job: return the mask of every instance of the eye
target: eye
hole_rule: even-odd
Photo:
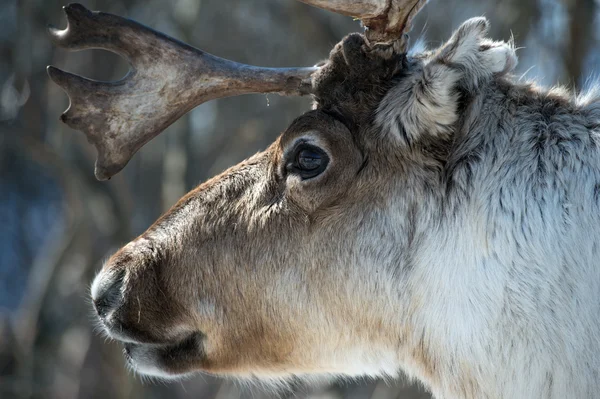
[[[319,168],[323,162],[323,158],[320,152],[318,152],[312,149],[303,149],[298,152],[297,159],[297,164],[299,168],[305,171],[313,171]]]
[[[299,146],[294,152],[293,156],[287,166],[288,172],[298,174],[304,179],[314,178],[320,174],[326,169],[329,159],[326,153],[319,148],[314,146],[304,144]]]

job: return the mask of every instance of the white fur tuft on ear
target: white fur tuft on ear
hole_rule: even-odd
[[[490,46],[487,50],[481,52],[482,63],[486,65],[490,72],[502,75],[512,72],[518,64],[518,59],[515,52],[514,45],[512,42],[501,42],[483,41],[481,46]]]
[[[437,63],[458,67],[463,70],[462,89],[473,90],[490,80],[493,75],[510,73],[517,66],[517,60],[513,42],[495,41],[490,40],[485,37],[489,29],[489,23],[484,17],[470,19],[463,23],[452,36],[449,41],[440,48],[429,61],[429,65]]]
[[[517,60],[513,42],[493,41],[485,37],[489,29],[489,23],[484,17],[468,19],[457,29],[448,42],[424,59],[422,69],[416,73],[407,77],[391,90],[379,107],[378,114],[378,122],[389,126],[392,132],[398,132],[401,140],[407,142],[415,140],[423,134],[434,136],[451,133],[458,118],[458,104],[460,96],[473,96],[486,84],[491,81],[493,77],[509,73],[517,66]],[[402,126],[392,126],[399,122]]]
[[[455,32],[447,43],[441,47],[435,58],[460,64],[468,64],[477,62],[477,54],[480,49],[480,43],[485,37],[489,29],[489,24],[487,20],[482,17],[470,19],[463,23]]]

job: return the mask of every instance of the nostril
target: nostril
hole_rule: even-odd
[[[107,315],[111,307],[110,303],[106,297],[101,297],[101,298],[93,302],[97,313],[101,318],[105,318]]]
[[[94,306],[99,317],[106,318],[109,312],[118,306],[121,300],[121,289],[123,281],[123,273],[120,273],[114,276],[101,277],[97,285],[93,290],[93,296],[95,299],[93,300]]]

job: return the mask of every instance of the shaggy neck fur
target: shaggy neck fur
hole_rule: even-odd
[[[443,49],[417,62],[410,75],[393,87],[379,105],[376,119],[383,131],[401,144],[400,158],[406,159],[406,185],[414,189],[406,198],[419,197],[418,229],[410,249],[410,270],[404,283],[402,303],[412,304],[400,314],[409,332],[404,333],[400,353],[404,371],[426,383],[437,398],[593,398],[600,386],[600,268],[598,264],[598,238],[600,234],[600,98],[592,94],[577,97],[559,89],[548,90],[516,83],[505,75],[517,64],[511,44],[490,42],[482,37],[488,26],[482,18],[466,22]]]

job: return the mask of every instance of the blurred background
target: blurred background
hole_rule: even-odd
[[[247,388],[203,374],[175,384],[145,381],[125,369],[120,347],[95,333],[88,291],[90,281],[108,255],[148,227],[162,213],[197,184],[269,145],[293,118],[310,108],[309,98],[282,98],[275,95],[251,95],[208,102],[187,114],[139,152],[121,173],[108,182],[97,182],[93,175],[95,151],[82,134],[61,125],[57,118],[68,106],[67,96],[47,78],[45,67],[49,64],[98,80],[116,80],[127,72],[126,62],[115,55],[101,50],[71,53],[52,48],[45,31],[47,23],[62,27],[66,24],[61,8],[68,0],[0,0],[0,398],[222,398],[298,397],[303,398],[430,398],[426,392],[404,381],[362,381],[330,380],[313,387],[299,384],[292,391],[275,395],[256,388]],[[347,33],[360,30],[358,22],[289,0],[80,0],[88,7],[127,16],[221,57],[262,66],[309,66],[327,57],[330,48]],[[485,14],[492,22],[491,36],[497,39],[515,38],[520,62],[517,75],[548,85],[562,84],[581,89],[600,71],[600,3],[594,0],[432,0],[418,17],[411,35],[413,43],[437,47],[466,18]]]

